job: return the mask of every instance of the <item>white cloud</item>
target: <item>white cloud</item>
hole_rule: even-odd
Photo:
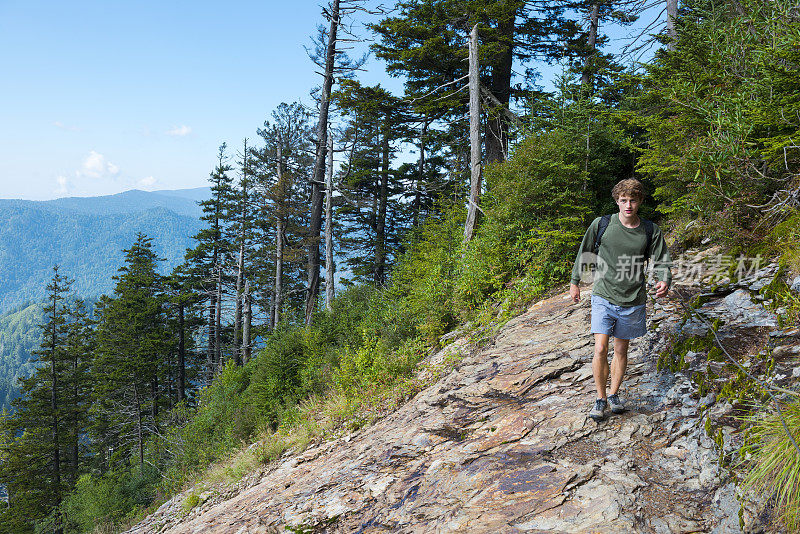
[[[94,151],[90,151],[90,154],[86,157],[80,170],[75,172],[77,176],[84,176],[94,178],[112,177],[119,174],[119,167],[111,162],[107,162],[104,156]]]
[[[172,136],[181,137],[189,135],[192,131],[191,127],[184,125],[178,127],[174,127],[166,132],[166,134]]]
[[[69,126],[59,121],[56,121],[52,124],[56,127],[60,129],[73,132],[77,132],[81,130],[80,129],[74,126]]]
[[[149,188],[153,186],[157,181],[153,176],[149,176],[138,180],[137,185],[137,187],[146,188],[144,189]]]
[[[53,192],[58,195],[65,195],[68,191],[68,180],[65,176],[59,175],[56,179],[58,186],[58,188]]]

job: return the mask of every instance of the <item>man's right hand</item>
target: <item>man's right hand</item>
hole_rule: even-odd
[[[579,302],[580,300],[580,289],[578,285],[570,283],[570,296],[575,303]]]

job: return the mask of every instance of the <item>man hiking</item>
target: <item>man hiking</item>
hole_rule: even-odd
[[[651,259],[656,280],[655,297],[662,297],[667,294],[671,281],[670,256],[660,228],[652,222],[639,218],[638,211],[644,197],[642,183],[635,179],[625,179],[613,186],[612,195],[619,208],[619,213],[596,218],[589,227],[583,239],[574,264],[571,276],[570,295],[576,304],[580,299],[580,280],[591,264],[594,268],[594,285],[591,297],[591,330],[596,341],[592,367],[597,394],[597,399],[588,415],[596,421],[604,420],[608,407],[614,413],[622,413],[625,407],[618,395],[627,365],[627,354],[630,340],[646,334],[646,284],[644,266]],[[614,354],[610,369],[607,356],[610,336],[614,336]],[[609,395],[605,394],[610,373],[611,379]]]

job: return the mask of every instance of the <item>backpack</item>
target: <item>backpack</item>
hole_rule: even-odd
[[[654,229],[654,225],[652,221],[640,218],[645,227],[646,237],[646,244],[643,261],[644,263],[648,262]],[[593,249],[594,254],[598,255],[602,236],[609,224],[612,215],[608,214],[601,217],[598,227],[598,230]]]

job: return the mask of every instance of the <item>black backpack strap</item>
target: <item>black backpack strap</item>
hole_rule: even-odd
[[[608,215],[603,215],[600,219],[596,236],[593,250],[594,254],[598,254],[601,242],[601,238],[608,226],[610,221],[611,215],[607,214]]]
[[[642,219],[643,224],[644,223],[646,235],[646,245],[644,253],[644,262],[648,262],[650,257],[650,250],[652,243],[653,236],[654,230],[654,225],[652,221],[648,220]]]

